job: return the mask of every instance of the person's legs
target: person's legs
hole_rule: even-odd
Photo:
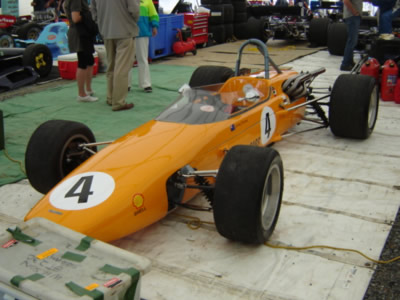
[[[93,68],[95,61],[94,62],[94,57],[92,53],[87,53],[88,64],[85,83],[86,88],[86,92],[91,95],[93,94],[93,91],[91,86],[93,74]]]
[[[89,64],[88,55],[84,51],[80,51],[78,52],[77,53],[78,65],[76,74],[76,78],[78,87],[78,96],[81,97],[86,97],[87,95],[85,89],[85,85],[87,76],[87,72]]]
[[[115,63],[113,81],[112,106],[113,110],[117,110],[122,107],[126,105],[125,99],[128,92],[128,76],[129,72],[132,67],[133,63],[133,54],[135,51],[135,42],[133,38],[126,39],[121,39],[115,40],[117,46],[116,48]]]
[[[133,67],[133,64],[128,74],[128,91],[132,90],[131,89],[132,83]],[[135,51],[134,50],[133,57],[132,61],[135,62],[135,60],[137,60]]]
[[[379,33],[382,34],[391,34],[392,32],[392,23],[393,15],[392,10],[389,10],[382,13],[380,13],[379,22]]]
[[[115,44],[114,40],[109,39],[105,39],[107,40],[104,40],[104,44],[106,51],[107,63],[108,63],[106,72],[107,84],[107,104],[112,105],[112,101],[113,97],[112,98],[113,91],[114,85],[113,87],[114,77],[115,59],[116,51]]]
[[[353,61],[353,53],[358,41],[358,32],[361,18],[358,16],[352,16],[354,17],[349,17],[344,20],[347,26],[347,33],[348,35],[345,48],[344,53],[343,59],[341,65],[341,69],[346,67],[353,66],[354,62]]]
[[[147,37],[139,37],[141,38],[136,38],[136,56],[138,64],[138,72],[139,86],[140,88],[144,88],[151,87],[151,80],[148,59],[149,38]]]
[[[78,94],[80,97],[84,97],[87,96],[85,90],[86,72],[87,69],[82,69],[78,67],[77,69],[76,76],[77,83],[78,87]]]
[[[86,92],[91,95],[93,92],[91,85],[93,74],[93,65],[87,67],[86,77],[85,80]]]
[[[98,98],[92,96],[86,92],[85,87],[90,87],[90,81],[88,86],[88,77],[91,81],[92,76],[87,73],[92,72],[94,61],[92,53],[87,53],[83,51],[77,52],[78,60],[78,66],[76,74],[77,81],[78,87],[78,95],[77,100],[81,102],[93,102],[98,100]]]

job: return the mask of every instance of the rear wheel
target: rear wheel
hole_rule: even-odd
[[[258,244],[266,242],[272,233],[276,225],[278,219],[282,197],[283,189],[283,168],[282,161],[278,152],[272,148],[265,148],[253,146],[234,146],[226,155],[218,172],[215,189],[213,210],[214,214],[214,219],[218,232],[223,236],[231,240],[247,243]]]
[[[233,70],[227,67],[221,66],[199,66],[193,73],[189,82],[189,86],[193,88],[201,86],[215,84],[222,83],[229,79],[234,74]]]
[[[329,18],[314,18],[310,21],[309,30],[309,41],[312,45],[319,46],[323,46],[327,45],[327,41],[328,27],[330,23],[331,22]]]
[[[42,30],[42,29],[38,24],[30,22],[22,25],[17,29],[17,34],[20,39],[26,39],[37,40]]]
[[[29,66],[33,67],[40,77],[46,77],[50,73],[52,69],[53,61],[52,55],[50,49],[46,45],[40,44],[30,44],[25,50],[23,54],[23,66]]]
[[[328,29],[328,33],[327,44],[329,53],[333,55],[338,55],[343,56],[347,38],[347,28],[345,23],[337,22],[330,24],[329,28]]]
[[[340,137],[360,139],[365,139],[369,137],[373,130],[377,119],[379,104],[379,96],[378,87],[374,78],[366,75],[342,74],[337,79],[334,84],[330,98],[329,119],[330,127],[333,134]]]
[[[247,22],[246,30],[249,38],[253,38],[258,39],[264,42],[268,42],[269,36],[266,30],[267,27],[268,29],[268,19],[264,18],[257,19],[253,17],[250,17]]]
[[[84,143],[91,143],[95,142],[95,138],[92,132],[86,125],[77,122],[60,120],[50,120],[39,126],[34,132],[29,140],[25,156],[25,164],[27,176],[33,188],[41,193],[45,194],[67,175],[92,155],[88,152],[79,146]],[[96,151],[96,147],[92,147],[91,150]]]
[[[3,32],[0,28],[0,48],[13,48],[15,45],[14,40],[11,35],[4,31]]]

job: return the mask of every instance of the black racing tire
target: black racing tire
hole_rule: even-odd
[[[314,18],[310,21],[309,30],[309,34],[308,38],[311,45],[320,46],[326,46],[327,42],[328,28],[331,21],[329,18]]]
[[[42,27],[39,25],[33,22],[29,22],[22,25],[17,29],[17,34],[20,39],[24,39],[37,40],[42,30]]]
[[[262,18],[258,19],[254,17],[250,17],[247,21],[247,23],[246,30],[248,34],[248,38],[253,38],[258,39],[264,42],[267,42],[269,37],[265,30],[268,25],[268,21],[266,18]]]
[[[13,37],[8,33],[6,31],[0,30],[0,48],[14,48],[15,44]]]
[[[234,15],[234,23],[240,23],[247,22],[247,12],[235,12]]]
[[[224,23],[233,23],[234,19],[234,8],[232,4],[223,4],[224,18]]]
[[[213,34],[212,35],[212,41],[216,44],[221,44],[226,42],[226,33],[224,24],[219,24],[221,25],[209,25],[209,33]]]
[[[347,38],[347,28],[345,23],[339,22],[334,22],[329,25],[328,30],[327,44],[329,53],[332,55],[336,55],[343,56]]]
[[[210,10],[210,14],[208,22],[209,22],[209,25],[219,25],[224,23],[224,6],[221,4],[210,4],[206,5],[202,5],[206,8]]]
[[[40,125],[33,133],[28,143],[25,156],[25,166],[28,179],[32,186],[39,192],[45,194],[49,191],[69,173],[91,156],[89,152],[79,148],[79,144],[95,142],[95,138],[91,130],[85,125],[79,122],[60,120],[50,120]],[[97,147],[91,147],[90,150],[97,151]]]
[[[329,113],[329,121],[331,130],[334,135],[340,137],[359,139],[365,139],[369,137],[373,130],[378,116],[379,100],[379,90],[375,78],[367,75],[349,74],[342,74],[335,81],[330,98]]]
[[[29,66],[33,67],[40,77],[44,77],[48,76],[52,69],[53,65],[53,61],[52,54],[50,50],[46,45],[40,44],[31,44],[24,50],[22,61],[24,66]]]
[[[231,23],[226,23],[225,25],[224,23],[225,31],[226,41],[233,41],[234,37],[234,25]]]
[[[202,86],[214,84],[223,83],[227,80],[234,75],[234,71],[228,67],[220,66],[199,66],[193,73],[190,79],[189,84],[190,87],[194,88]]]
[[[238,23],[234,23],[234,36],[239,40],[243,40],[248,39],[249,35],[249,34],[247,31],[247,19],[246,22]]]
[[[244,243],[259,244],[266,242],[272,233],[276,225],[278,219],[282,198],[284,181],[282,160],[278,152],[270,147],[265,148],[261,147],[239,145],[230,149],[226,155],[219,169],[215,185],[213,211],[215,224],[219,233],[228,239]]]
[[[239,1],[236,1],[232,2],[232,4],[234,8],[235,13],[246,13],[247,15],[247,5],[246,1],[237,2]]]

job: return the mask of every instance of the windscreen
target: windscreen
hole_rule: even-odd
[[[180,94],[177,100],[157,117],[156,120],[176,123],[197,124],[204,124],[216,122],[228,119],[231,114],[231,105],[223,103],[220,98],[224,96],[223,95],[200,89],[193,89],[187,86]]]

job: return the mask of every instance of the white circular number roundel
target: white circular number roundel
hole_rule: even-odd
[[[269,107],[264,107],[264,108],[261,114],[261,143],[263,144],[267,144],[269,140],[270,140],[274,133],[276,128],[276,117],[273,110]]]
[[[113,192],[115,188],[115,183],[113,178],[108,174],[100,172],[87,172],[72,177],[66,180],[54,189],[50,195],[50,203],[56,208],[64,210],[81,210],[93,207],[98,205],[105,201]]]

